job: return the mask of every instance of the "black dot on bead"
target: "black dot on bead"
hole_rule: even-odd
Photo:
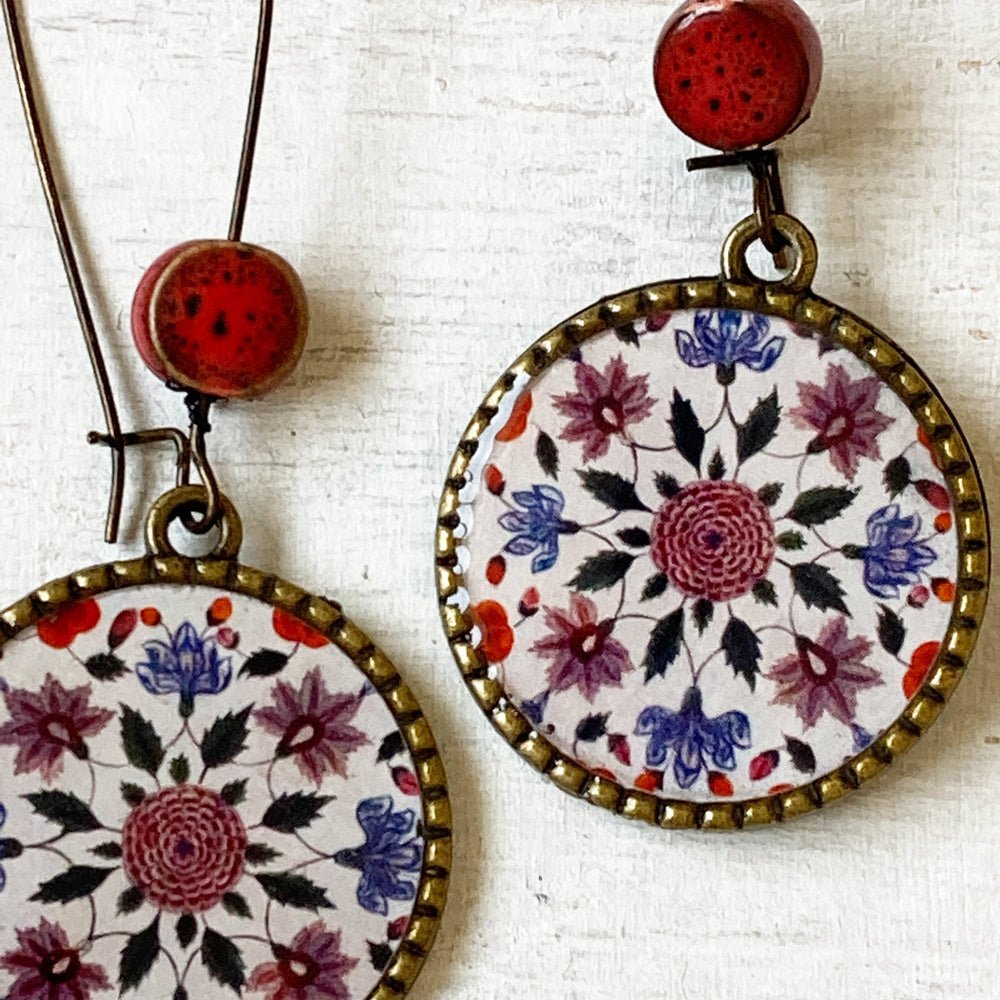
[[[254,256],[253,251],[246,249],[242,249],[237,251],[237,256],[241,259],[246,260],[251,258]]]
[[[692,84],[691,78],[686,78],[681,80],[679,85],[682,90],[685,90],[690,88]]]
[[[708,30],[705,34],[705,41],[707,42],[711,42],[713,38],[712,32]]]
[[[765,116],[763,111],[758,111],[753,114],[753,119],[758,122],[763,121]]]
[[[219,337],[225,337],[228,333],[228,325],[226,315],[224,311],[220,311],[217,316],[213,324],[212,330],[215,335]]]
[[[247,321],[251,323],[256,322],[256,314],[248,311],[245,315]]]
[[[715,98],[710,100],[709,105],[710,109],[714,112],[719,111],[721,107],[721,103],[719,99]]]
[[[718,76],[723,77],[725,74],[725,67],[721,65],[717,66],[715,71]]]
[[[740,96],[741,100],[745,103],[751,103],[752,97],[750,93],[746,91],[741,91]]]
[[[765,74],[765,69],[758,66],[751,70],[750,76],[753,78],[762,78]]]
[[[229,270],[223,271],[223,279],[226,284],[231,283],[232,279],[232,274]]]
[[[188,296],[185,302],[185,311],[188,317],[192,318],[196,317],[201,308],[202,300],[200,295],[195,293]]]

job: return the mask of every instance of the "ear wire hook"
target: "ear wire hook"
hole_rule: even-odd
[[[783,271],[789,267],[786,250],[788,243],[774,224],[773,216],[785,214],[785,203],[778,165],[778,153],[773,149],[756,148],[749,150],[690,158],[686,165],[689,171],[741,165],[748,168],[754,180],[754,209],[760,230],[760,241],[772,255],[776,268]]]
[[[105,542],[114,543],[118,536],[122,511],[126,472],[125,449],[135,445],[164,442],[172,443],[176,450],[176,478],[179,486],[189,483],[192,459],[209,496],[202,517],[188,516],[183,523],[195,534],[206,534],[218,520],[221,509],[220,489],[205,449],[205,434],[210,430],[209,415],[212,399],[199,393],[189,393],[187,398],[190,420],[188,435],[174,426],[123,433],[114,394],[63,207],[39,113],[39,105],[30,74],[28,55],[18,19],[16,0],[3,0],[4,19],[20,96],[35,160],[60,254],[100,398],[107,432],[89,432],[88,443],[108,446],[112,458],[110,498],[105,528]],[[235,241],[241,237],[247,203],[264,88],[273,14],[273,0],[261,0],[250,95],[228,238]]]

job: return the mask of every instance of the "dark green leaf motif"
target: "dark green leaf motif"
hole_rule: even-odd
[[[134,886],[130,886],[120,894],[117,900],[117,912],[119,915],[132,913],[138,910],[144,903],[144,897],[141,890]]]
[[[374,942],[368,941],[369,955],[372,966],[375,970],[381,972],[386,968],[392,956],[392,949],[387,942]]]
[[[639,336],[634,323],[629,323],[614,327],[614,334],[618,340],[630,346],[638,347],[640,344]]]
[[[761,604],[775,607],[779,606],[776,591],[772,582],[767,579],[761,579],[753,587],[752,592],[754,599]]]
[[[296,829],[307,826],[318,816],[325,805],[332,800],[330,796],[323,796],[297,791],[293,793],[284,793],[271,803],[261,820],[261,824],[282,833],[293,833]]]
[[[239,676],[264,677],[272,676],[280,672],[287,664],[289,659],[288,655],[272,649],[259,649],[249,656],[239,671]]]
[[[248,779],[244,778],[225,784],[220,793],[221,797],[228,805],[233,806],[239,805],[246,800],[246,791],[248,783]]]
[[[100,858],[108,860],[116,860],[122,857],[123,851],[121,845],[116,842],[105,842],[89,849],[89,852]]]
[[[536,442],[535,455],[540,467],[544,473],[554,479],[558,481],[559,463],[559,455],[557,446],[551,437],[545,431],[540,431]]]
[[[646,683],[655,677],[665,675],[667,669],[676,659],[679,654],[683,637],[684,611],[683,606],[658,622],[652,631],[643,663],[646,670],[645,678]]]
[[[397,729],[387,735],[380,744],[377,756],[377,762],[380,763],[389,760],[403,752],[405,746],[402,735]]]
[[[227,913],[234,916],[248,919],[252,918],[252,912],[246,899],[241,894],[234,892],[228,892],[223,895],[222,902],[223,907]]]
[[[806,543],[803,534],[798,531],[791,530],[780,533],[776,538],[776,545],[781,549],[788,551],[797,551],[803,549]]]
[[[680,491],[681,487],[675,476],[662,472],[655,474],[654,483],[658,493],[665,499],[670,499],[677,495]]]
[[[740,464],[767,447],[777,433],[780,417],[780,407],[778,401],[777,389],[764,399],[760,399],[749,415],[747,421],[737,428],[737,456]]]
[[[713,618],[714,610],[714,603],[710,600],[706,598],[699,598],[696,602],[693,609],[693,616],[699,635],[703,634]]]
[[[192,914],[183,914],[178,918],[175,931],[179,945],[182,949],[186,950],[193,941],[197,933],[198,927],[197,921]]]
[[[743,676],[751,690],[755,690],[757,676],[760,672],[761,644],[755,632],[741,619],[732,616],[724,631],[721,646],[724,652],[727,663],[734,668],[734,676]]]
[[[73,900],[86,897],[100,887],[110,874],[118,869],[112,868],[98,868],[89,866],[73,865],[65,871],[40,884],[37,892],[29,898],[43,903],[58,902],[64,904]]]
[[[645,548],[649,546],[650,542],[650,536],[646,530],[636,527],[619,530],[616,536],[625,544],[634,548]]]
[[[883,473],[883,480],[889,496],[893,498],[907,488],[911,480],[911,467],[909,461],[901,454],[887,463]]]
[[[267,895],[279,904],[317,912],[319,908],[334,908],[322,888],[303,875],[291,871],[277,874],[262,874],[255,877]]]
[[[591,469],[578,472],[584,488],[599,502],[617,511],[636,510],[649,510],[638,497],[633,483],[618,474]]]
[[[239,948],[231,941],[217,932],[206,927],[202,940],[200,951],[201,959],[212,979],[233,989],[239,995],[245,983],[245,963]]]
[[[230,712],[216,720],[205,733],[201,746],[201,757],[206,768],[218,767],[231,762],[245,747],[245,741],[249,733],[247,722],[253,706],[251,704],[236,714]]]
[[[190,777],[190,764],[186,755],[181,754],[172,759],[169,766],[169,773],[171,778],[175,783],[180,784],[187,782]]]
[[[607,722],[611,713],[602,713],[586,716],[577,726],[575,732],[575,740],[581,742],[594,742],[607,734]]]
[[[778,502],[783,491],[783,483],[775,482],[766,485],[758,491],[758,497],[765,506],[772,507]]]
[[[717,448],[708,466],[708,475],[711,480],[720,480],[725,476],[726,468],[720,449]]]
[[[126,705],[121,704],[121,734],[126,757],[133,766],[152,775],[156,774],[165,756],[161,740],[152,724],[140,714]]]
[[[133,808],[139,805],[146,798],[146,792],[142,787],[130,782],[122,782],[120,787],[123,800]]]
[[[102,825],[89,808],[75,794],[54,790],[47,790],[23,796],[32,806],[35,813],[54,823],[59,824],[66,833],[87,832],[100,829]]]
[[[669,580],[666,574],[661,573],[650,577],[646,582],[642,591],[641,600],[644,601],[654,599],[662,595],[667,589],[669,585]]]
[[[895,612],[883,604],[879,604],[878,634],[880,642],[884,649],[893,656],[897,656],[902,648],[906,634],[906,630],[902,620]]]
[[[699,472],[704,448],[706,434],[693,410],[690,400],[682,397],[676,388],[672,398],[670,424],[678,452]]]
[[[794,738],[786,737],[786,746],[795,768],[804,773],[815,773],[817,763],[814,752],[809,744]]]
[[[636,557],[629,553],[612,550],[606,550],[586,559],[579,568],[577,574],[568,585],[582,591],[597,591],[612,587],[624,578]]]
[[[818,563],[806,563],[792,566],[791,573],[793,586],[807,607],[816,607],[823,611],[834,609],[850,617],[850,613],[842,598],[845,593],[839,582],[830,570]]]
[[[151,924],[143,930],[129,937],[121,952],[118,981],[121,995],[131,989],[136,989],[150,972],[159,954],[160,949],[159,932],[160,915],[158,913]]]
[[[860,490],[841,487],[819,487],[800,492],[787,516],[799,524],[807,527],[819,525],[837,517],[852,503]]]
[[[115,680],[128,672],[128,668],[120,658],[110,652],[94,654],[85,661],[84,666],[88,673],[97,680],[106,681]]]
[[[256,866],[261,865],[266,865],[282,856],[281,852],[264,843],[252,843],[247,846],[244,857],[247,864]]]

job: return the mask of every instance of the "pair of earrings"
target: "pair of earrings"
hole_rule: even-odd
[[[503,374],[469,424],[450,468],[438,518],[437,571],[444,628],[470,691],[516,751],[563,788],[624,815],[667,827],[731,828],[789,818],[837,798],[886,766],[928,727],[962,675],[983,615],[988,575],[988,530],[979,481],[960,431],[928,382],[899,349],[867,323],[811,293],[817,247],[805,227],[786,212],[772,143],[806,118],[820,78],[817,34],[791,0],[746,0],[741,3],[688,3],[667,24],[656,51],[656,86],[668,115],[688,134],[724,152],[691,166],[747,165],[755,178],[755,210],[725,240],[721,275],[653,284],[600,301],[544,335]],[[265,392],[294,363],[305,337],[305,304],[299,281],[279,257],[238,241],[271,18],[264,1],[247,143],[229,240],[185,244],[162,256],[141,280],[132,314],[139,353],[164,381],[187,390],[192,429],[122,434],[114,419],[101,439],[119,458],[133,441],[174,440],[179,450],[179,485],[154,504],[146,524],[147,557],[91,568],[44,586],[0,616],[4,656],[0,749],[14,773],[3,780],[1,854],[13,900],[0,929],[0,982],[11,999],[87,997],[113,987],[176,1000],[230,990],[277,999],[401,996],[410,986],[436,934],[450,867],[450,818],[444,773],[427,722],[393,666],[333,603],[238,563],[242,524],[219,488],[204,449],[212,398]],[[13,0],[4,3],[56,229],[80,305],[73,255],[31,99]],[[169,535],[178,522],[196,534],[218,526],[222,537],[207,559],[178,555]],[[750,272],[746,251],[760,239],[786,275],[764,282]]]

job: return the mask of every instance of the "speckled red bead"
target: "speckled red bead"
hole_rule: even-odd
[[[303,349],[308,326],[308,309],[304,289],[294,269],[280,256],[259,246],[224,240],[202,240],[181,244],[162,254],[145,273],[134,295],[131,318],[134,341],[148,367],[164,380],[216,397],[245,398],[260,396],[273,388],[292,371]]]
[[[654,59],[654,83],[662,106],[679,129],[697,141],[719,150],[734,151],[767,144],[794,130],[808,115],[818,91],[822,69],[822,51],[819,36],[809,18],[793,0],[688,0],[669,18],[660,36]]]

